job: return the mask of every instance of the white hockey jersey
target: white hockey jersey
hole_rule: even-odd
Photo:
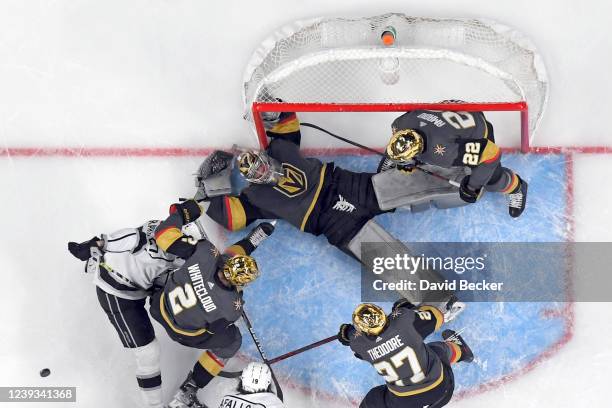
[[[110,294],[123,298],[132,300],[145,298],[151,294],[147,291],[153,286],[154,280],[165,272],[180,267],[185,261],[171,254],[165,252],[158,247],[154,238],[154,232],[160,221],[152,220],[137,228],[127,228],[108,234],[101,234],[104,245],[101,254],[92,255],[87,265],[88,271],[94,272],[94,283],[101,289]]]
[[[228,395],[224,396],[218,408],[285,408],[284,404],[274,393],[268,392],[260,392],[262,393],[242,394]]]

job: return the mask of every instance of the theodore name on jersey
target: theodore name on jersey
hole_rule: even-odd
[[[401,335],[397,335],[383,343],[368,350],[367,351],[368,354],[373,361],[384,357],[388,354],[405,345],[404,344],[400,336]]]
[[[188,271],[192,284],[193,291],[194,291],[202,306],[206,312],[211,312],[217,309],[217,307],[209,293],[207,289],[198,263],[193,265],[187,267]],[[211,288],[214,287],[214,283],[208,281],[208,284]]]

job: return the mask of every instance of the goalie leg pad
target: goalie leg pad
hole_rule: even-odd
[[[379,206],[383,210],[391,210],[397,208],[407,208],[414,212],[423,211],[433,206],[440,209],[459,207],[467,204],[459,196],[458,189],[447,182],[422,172],[417,169],[408,174],[396,169],[392,169],[372,176],[372,181]],[[467,174],[467,170],[460,168],[447,169],[429,165],[421,165],[424,169],[429,170],[446,178],[459,182]]]
[[[348,250],[363,263],[367,260],[382,257],[384,258],[398,254],[407,254],[410,256],[412,253],[409,248],[390,234],[372,219],[363,226],[347,246]],[[434,270],[419,267],[414,274],[408,275],[405,271],[401,271],[393,269],[380,275],[380,279],[389,282],[398,282],[403,279],[409,279],[417,282],[421,280],[426,280],[432,283],[444,283],[444,277]],[[415,304],[425,302],[444,301],[452,296],[451,292],[442,290],[430,291],[422,291],[418,289],[419,285],[417,283],[417,289],[413,290],[399,290],[397,291],[402,297]],[[366,247],[362,246],[362,243],[384,243],[384,246]]]

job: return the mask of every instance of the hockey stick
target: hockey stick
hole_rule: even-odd
[[[301,122],[301,126],[309,127],[316,129],[333,137],[337,139],[380,156],[386,157],[384,154],[374,149],[351,140],[332,133],[329,131],[311,123]],[[419,170],[429,175],[439,179],[443,180],[456,187],[460,188],[460,183],[457,182],[425,169],[417,165],[413,166]]]
[[[279,356],[269,360],[269,364],[273,364],[306,351],[320,346],[324,344],[328,343],[337,339],[337,335],[334,335],[319,341],[310,344]]]
[[[337,334],[310,344],[268,360],[268,364],[274,364],[281,361],[294,356],[301,353],[328,343],[337,339]],[[241,374],[240,370],[236,372],[226,371],[221,371],[218,375],[225,378],[238,378]]]
[[[316,129],[333,137],[337,139],[370,152],[380,156],[384,157],[386,155],[374,149],[351,140],[332,133],[331,132],[316,125],[309,123],[305,122],[301,122],[299,125]]]
[[[278,398],[283,402],[283,393],[279,383],[273,371],[270,363],[266,357],[262,347],[255,333],[252,325],[248,317],[244,308],[243,307],[242,316],[251,336],[260,355],[263,361],[268,367],[270,370],[271,374],[277,393]]]

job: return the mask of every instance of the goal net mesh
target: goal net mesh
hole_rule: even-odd
[[[369,18],[323,18],[296,22],[280,29],[262,43],[252,57],[245,72],[243,95],[246,119],[253,120],[252,107],[259,102],[276,102],[278,98],[285,102],[311,104],[329,104],[329,111],[343,111],[341,104],[377,104],[436,103],[446,100],[459,100],[473,103],[526,102],[529,110],[528,119],[529,134],[533,137],[545,107],[548,89],[544,64],[530,41],[518,32],[495,22],[470,19],[442,19],[411,17],[400,14],[388,14]],[[381,35],[386,29],[396,32],[394,45],[389,46],[382,44]]]

